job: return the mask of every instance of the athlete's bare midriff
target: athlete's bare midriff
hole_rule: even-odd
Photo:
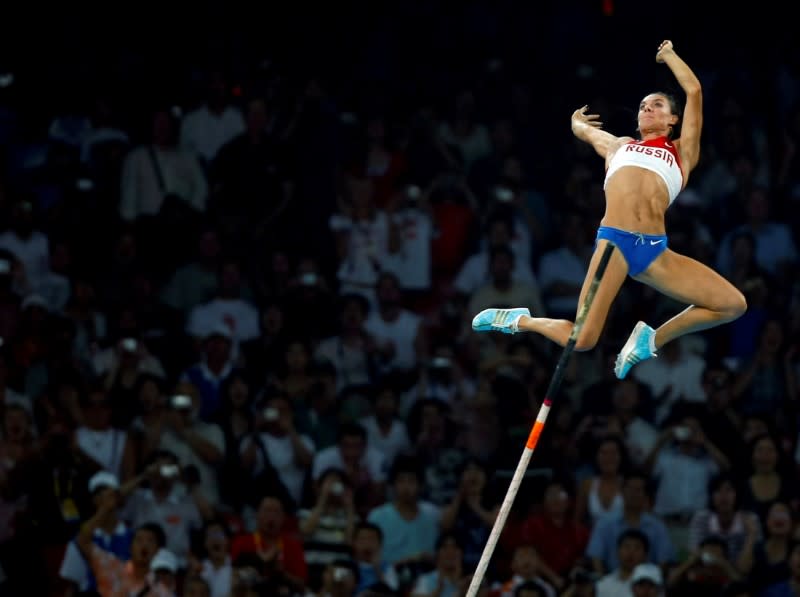
[[[665,212],[669,205],[669,198],[666,185],[659,175],[649,170],[635,166],[625,166],[616,171],[607,182],[605,191],[606,201],[606,209],[601,225],[638,233],[661,235],[665,234]]]

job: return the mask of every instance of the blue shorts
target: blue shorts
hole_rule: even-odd
[[[615,244],[627,262],[629,269],[628,275],[632,277],[644,272],[658,256],[668,248],[667,235],[650,235],[631,232],[611,227],[602,226],[598,228],[596,240],[605,239]]]

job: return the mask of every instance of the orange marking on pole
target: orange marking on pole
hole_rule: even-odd
[[[533,426],[526,444],[526,448],[530,449],[534,449],[538,442],[538,440],[544,426],[544,423],[540,421],[536,421]]]

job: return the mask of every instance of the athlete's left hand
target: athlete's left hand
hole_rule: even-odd
[[[664,40],[659,46],[656,58],[656,63],[664,63],[664,56],[665,54],[674,52],[673,47],[673,43],[669,40]]]

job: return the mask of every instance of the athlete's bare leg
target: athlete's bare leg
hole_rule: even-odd
[[[604,327],[611,306],[627,276],[628,266],[620,251],[615,250],[612,254],[580,334],[576,341],[575,351],[589,350],[595,346]],[[562,346],[566,345],[573,327],[573,321],[538,317],[530,317],[522,315],[517,324],[520,331],[534,332],[542,335]],[[602,238],[597,244],[584,280],[576,313],[580,310],[597,268],[607,241]]]
[[[746,311],[747,305],[744,296],[733,284],[709,267],[695,260],[667,249],[642,273],[636,276],[635,279],[652,287],[665,295],[690,306],[686,309],[657,328],[655,338],[655,347],[659,348],[668,342],[680,336],[718,326],[736,319]]]

